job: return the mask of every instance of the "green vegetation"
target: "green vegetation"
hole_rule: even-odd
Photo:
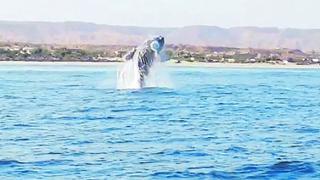
[[[319,63],[320,56],[320,52],[313,51],[306,53],[299,50],[281,49],[269,50],[245,48],[215,47],[206,47],[183,45],[167,45],[165,52],[166,58],[174,60],[178,62],[184,61],[189,62],[218,63],[268,63],[275,64],[279,63],[284,64],[290,62],[300,64],[310,64]],[[121,57],[134,47],[131,46],[95,46],[91,45],[73,46],[46,45],[30,44],[22,44],[17,43],[11,44],[0,43],[0,60],[5,61],[73,61],[96,62],[118,62],[123,61]]]
[[[121,56],[116,52],[122,49],[124,53],[128,51],[131,47],[105,46],[85,46],[67,47],[55,45],[56,46],[50,45],[21,44],[17,43],[13,44],[6,44],[0,43],[0,60],[5,61],[66,61],[89,61],[87,62],[96,61],[121,61]]]

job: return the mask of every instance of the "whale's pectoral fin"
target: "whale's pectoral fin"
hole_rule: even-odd
[[[141,88],[145,87],[145,82],[146,78],[149,74],[149,70],[145,64],[142,65],[140,61],[139,62],[139,75],[140,73],[139,83]]]
[[[143,88],[145,85],[145,76],[142,74],[140,74],[140,77],[139,82],[140,88]]]
[[[133,48],[133,49],[126,54],[125,54],[123,58],[127,61],[130,60],[132,60],[134,55],[136,51],[136,48]]]

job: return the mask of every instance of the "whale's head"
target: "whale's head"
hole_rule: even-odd
[[[147,42],[147,46],[148,45],[150,49],[157,53],[159,53],[163,48],[165,43],[164,38],[165,37],[160,36],[156,36],[158,37],[154,37],[152,40],[148,40]]]

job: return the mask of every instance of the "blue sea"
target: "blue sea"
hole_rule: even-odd
[[[139,90],[116,90],[116,67],[52,66],[8,66],[0,66],[0,179],[291,179],[320,179],[320,69],[239,69],[195,68],[167,68],[171,79],[173,88],[147,88]]]

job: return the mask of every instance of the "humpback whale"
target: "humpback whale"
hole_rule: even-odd
[[[123,57],[127,62],[129,61],[133,63],[133,67],[131,68],[134,68],[137,73],[137,78],[135,78],[135,82],[136,80],[140,89],[141,88],[145,87],[145,81],[148,76],[150,72],[150,70],[154,63],[156,61],[159,54],[163,48],[165,43],[164,38],[165,37],[159,36],[152,39],[146,41],[141,45],[137,47],[134,48]],[[131,71],[133,70],[127,69],[127,71]],[[122,72],[125,73],[127,72]]]

